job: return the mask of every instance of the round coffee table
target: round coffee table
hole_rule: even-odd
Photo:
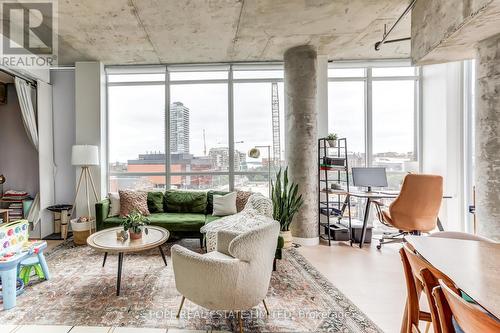
[[[104,253],[104,257],[102,265],[104,268],[108,253],[118,253],[118,263],[117,286],[116,296],[120,296],[121,277],[124,253],[138,252],[151,249],[158,247],[163,260],[166,266],[167,262],[164,253],[161,247],[169,238],[169,231],[163,228],[155,226],[147,226],[148,234],[143,232],[142,238],[137,240],[131,240],[130,238],[124,241],[117,239],[116,232],[124,229],[122,227],[118,227],[106,229],[90,235],[87,239],[87,244],[96,250]]]

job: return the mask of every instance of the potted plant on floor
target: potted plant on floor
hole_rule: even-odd
[[[273,213],[273,218],[280,222],[281,228],[280,234],[284,240],[284,247],[286,248],[291,246],[292,242],[292,238],[290,230],[290,225],[296,212],[300,209],[303,203],[302,195],[298,195],[298,184],[290,183],[288,179],[288,167],[283,171],[281,168],[277,174],[275,183],[272,182],[272,191]]]
[[[130,236],[130,240],[134,240],[142,238],[142,231],[144,230],[145,233],[148,234],[148,230],[146,226],[150,222],[147,218],[138,211],[134,211],[127,215],[126,215],[125,219],[121,223],[124,229],[124,231],[128,231]]]
[[[336,142],[338,137],[336,133],[331,133],[326,137],[329,147],[336,147]]]

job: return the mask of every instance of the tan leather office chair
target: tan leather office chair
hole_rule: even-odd
[[[380,208],[384,205],[376,201],[377,216],[382,223],[399,230],[398,234],[384,234],[377,246],[380,250],[381,245],[387,243],[402,242],[402,236],[409,233],[418,234],[431,231],[436,228],[438,215],[441,204],[443,193],[443,178],[437,175],[419,174],[408,174],[405,178],[399,195],[390,205],[388,211]]]

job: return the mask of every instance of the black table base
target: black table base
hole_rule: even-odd
[[[121,284],[121,280],[123,264],[123,260],[124,254],[123,252],[119,252],[118,255],[118,265],[117,280],[117,284],[116,295],[119,296],[120,294]],[[167,267],[167,263],[165,255],[161,246],[160,246],[158,247],[164,263]],[[103,260],[102,267],[104,267],[107,259],[108,253],[109,252],[105,252]]]

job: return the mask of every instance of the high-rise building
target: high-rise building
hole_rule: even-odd
[[[171,153],[189,153],[190,149],[189,145],[190,131],[189,133],[190,110],[183,103],[179,102],[173,102],[170,107],[170,149]]]
[[[209,151],[209,156],[211,160],[214,170],[226,171],[229,167],[229,147],[220,147],[218,148],[211,148]],[[235,170],[242,171],[247,169],[246,160],[246,154],[235,150],[234,155],[234,162]]]

